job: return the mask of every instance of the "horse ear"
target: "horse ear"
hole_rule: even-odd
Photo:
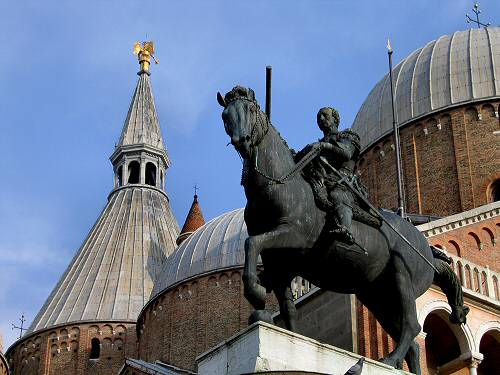
[[[227,104],[224,97],[219,93],[221,92],[217,92],[217,100],[220,105],[225,108],[227,107]]]
[[[255,101],[255,92],[250,88],[248,88],[248,93],[249,99]]]

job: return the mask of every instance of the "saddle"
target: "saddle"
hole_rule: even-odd
[[[367,206],[365,209],[362,201],[356,197],[354,197],[352,208],[353,220],[360,222],[378,229],[381,227],[382,223],[381,219],[374,215],[369,212]],[[314,179],[307,178],[306,179],[311,186],[313,191],[314,197],[317,207],[323,211],[327,212],[331,212],[333,208],[333,204],[328,197],[327,187]]]

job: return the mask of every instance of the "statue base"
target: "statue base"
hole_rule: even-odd
[[[360,356],[350,352],[328,345],[324,344],[312,339],[263,322],[256,322],[220,344],[197,357],[198,375],[228,375],[251,374],[266,372],[268,374],[324,374],[343,375],[357,362]],[[410,374],[370,359],[366,358],[361,375],[399,375]]]

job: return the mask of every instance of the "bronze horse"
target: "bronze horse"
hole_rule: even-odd
[[[451,321],[457,324],[464,323],[467,310],[463,305],[462,291],[454,273],[444,261],[434,258],[426,239],[412,224],[392,213],[380,212],[436,269],[432,268],[385,223],[378,229],[360,222],[353,221],[352,232],[358,244],[368,251],[368,256],[356,245],[347,245],[325,236],[325,212],[317,208],[310,185],[299,173],[286,180],[280,179],[295,168],[295,163],[292,152],[260,108],[251,89],[237,86],[224,96],[217,94],[218,101],[224,108],[222,115],[225,129],[233,145],[244,161],[242,180],[247,200],[244,216],[249,235],[245,244],[245,262],[243,278],[245,296],[256,310],[249,321],[264,320],[272,322],[265,308],[265,293],[273,290],[279,303],[281,314],[288,329],[295,330],[295,310],[290,285],[294,277],[301,276],[320,288],[341,293],[354,293],[364,305],[368,307],[386,331],[397,343],[394,351],[381,360],[397,368],[402,368],[403,360],[407,361],[410,371],[420,375],[419,348],[415,338],[421,329],[417,319],[415,299],[426,291],[433,282],[443,289],[452,308]],[[264,268],[263,274],[257,274],[257,262],[260,254]]]

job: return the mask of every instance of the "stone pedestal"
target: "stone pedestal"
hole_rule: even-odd
[[[301,335],[261,322],[257,322],[215,347],[197,357],[198,375],[232,375],[262,373],[287,374],[325,374],[342,375],[361,358],[355,354],[317,341]],[[366,358],[361,375],[401,375],[407,373],[375,361]]]

